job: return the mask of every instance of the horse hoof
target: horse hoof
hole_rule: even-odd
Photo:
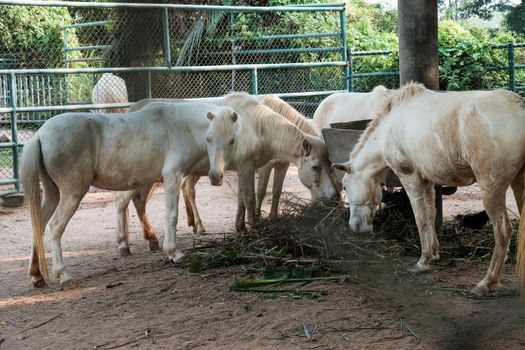
[[[174,256],[169,256],[168,258],[171,263],[175,264],[181,260],[185,255],[181,252],[180,251],[176,251]]]
[[[236,232],[240,233],[244,233],[247,232],[247,229],[245,224],[241,224],[243,225],[236,225]]]
[[[149,247],[150,251],[159,251],[161,250],[159,244],[157,240],[150,240],[149,243]]]
[[[76,288],[76,284],[74,280],[70,279],[69,280],[63,281],[60,284],[62,290],[65,291],[71,290]]]
[[[493,292],[498,289],[501,288],[501,284],[497,283],[498,284],[488,285],[487,283],[483,282],[479,282],[475,287],[471,289],[471,293],[479,296]]]
[[[130,256],[131,254],[129,247],[122,247],[120,248],[119,249],[119,253],[121,257]]]
[[[417,265],[411,266],[413,267],[408,267],[407,270],[412,273],[425,273],[430,271],[429,267],[425,267],[415,264]]]
[[[198,229],[196,233],[199,235],[204,235],[206,234],[206,230],[203,228],[199,228],[201,229]]]
[[[41,277],[37,279],[38,278],[33,277],[32,279],[32,283],[35,288],[41,288],[46,286],[47,285],[44,279]]]

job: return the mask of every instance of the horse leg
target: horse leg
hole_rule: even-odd
[[[254,227],[256,222],[255,207],[255,167],[250,164],[245,164],[242,169],[238,171],[240,188],[242,186],[242,196],[244,204],[246,208],[247,216],[247,222],[249,227],[252,228]]]
[[[61,238],[66,226],[78,208],[81,201],[88,189],[87,187],[85,190],[68,193],[62,193],[58,205],[49,222],[49,226],[51,234],[53,262],[53,272],[57,278],[60,278],[60,284],[63,290],[74,288],[74,282],[70,274],[66,270],[62,255]]]
[[[166,213],[166,230],[163,247],[165,252],[167,255],[169,260],[174,263],[181,259],[184,255],[182,252],[176,251],[176,228],[178,221],[178,209],[179,199],[183,175],[177,173],[175,170],[170,169],[163,172],[165,193]]]
[[[131,254],[130,251],[128,239],[129,234],[128,217],[128,209],[129,203],[134,195],[140,191],[138,190],[134,190],[130,191],[123,191],[117,192],[115,199],[116,203],[117,213],[117,220],[116,241],[118,245],[118,249],[120,256],[127,256]]]
[[[43,176],[42,179],[43,190],[42,213],[42,226],[44,230],[57,207],[60,199],[60,193],[54,182],[50,179]],[[32,251],[30,259],[29,269],[28,273],[31,278],[32,284],[36,287],[42,287],[46,285],[46,283],[39,268],[39,262],[36,248],[32,243]]]
[[[277,219],[278,213],[279,201],[282,193],[282,189],[285,177],[290,164],[289,162],[279,162],[276,166],[274,172],[273,184],[272,191],[272,201],[270,215],[270,219]]]
[[[520,216],[522,211],[523,201],[525,197],[525,192],[524,194],[525,186],[525,180],[524,176],[525,170],[525,165],[518,173],[514,179],[511,184],[512,191],[517,204],[518,212],[518,216]]]
[[[132,199],[143,231],[143,238],[149,242],[149,247],[151,251],[156,251],[160,250],[158,240],[146,214],[146,205],[158,186],[158,183],[154,183],[143,187],[138,191],[134,191]]]
[[[434,225],[436,213],[434,204],[435,200],[434,183],[415,177],[411,177],[408,181],[399,177],[406,191],[411,203],[416,221],[421,243],[421,256],[415,266],[408,270],[412,272],[424,272],[430,269],[429,265],[430,261],[439,259],[439,244]]]
[[[205,234],[206,231],[204,227],[197,208],[196,203],[196,184],[199,180],[200,176],[189,175],[185,177],[183,185],[183,193],[186,206],[188,220],[188,224],[191,228],[192,225],[194,233],[199,234]]]
[[[246,227],[245,216],[246,208],[244,202],[244,195],[243,190],[244,192],[239,176],[238,185],[238,189],[237,196],[238,204],[235,222],[235,226],[236,232],[246,232]]]
[[[505,188],[499,188],[497,192],[493,190],[493,183],[490,190],[485,190],[483,185],[479,184],[482,189],[482,198],[483,204],[493,226],[495,245],[491,260],[485,277],[473,288],[472,292],[476,294],[482,294],[499,288],[505,260],[509,245],[512,231],[512,226],[506,211]]]
[[[265,165],[257,170],[258,174],[258,178],[256,198],[256,211],[257,217],[261,217],[261,209],[265,196],[266,196],[267,188],[271,172],[275,165],[275,164],[272,160]]]

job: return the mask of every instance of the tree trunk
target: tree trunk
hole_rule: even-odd
[[[437,0],[398,0],[399,63],[400,81],[401,86],[411,81],[423,83],[428,89],[439,90],[439,67],[438,44],[438,11]],[[442,199],[441,186],[436,186],[436,230],[439,235],[442,231]]]

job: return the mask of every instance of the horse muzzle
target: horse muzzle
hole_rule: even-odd
[[[355,234],[364,234],[373,232],[373,226],[369,224],[359,220],[354,220],[350,219],[349,222],[350,231]]]
[[[340,195],[338,194],[334,194],[332,197],[323,199],[323,205],[324,205],[328,207],[335,207],[339,205],[340,203]]]
[[[214,186],[221,186],[223,181],[223,176],[224,178],[223,172],[217,172],[210,170],[208,175],[211,183]]]

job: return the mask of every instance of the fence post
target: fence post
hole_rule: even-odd
[[[151,98],[152,96],[152,83],[151,70],[148,70],[147,75],[147,80],[146,93],[148,98]]]
[[[508,46],[508,61],[509,81],[509,88],[512,92],[516,90],[515,79],[515,64],[514,47],[514,43],[509,41]]]
[[[232,64],[237,64],[235,52],[236,47],[235,44],[235,32],[234,30],[236,15],[234,12],[230,12],[230,34],[232,38],[231,46],[232,56]],[[231,82],[231,91],[235,91],[236,89],[236,71],[232,69]]]
[[[341,44],[342,50],[341,48],[342,60],[346,62],[347,62],[347,64],[344,68],[344,90],[349,90],[349,81],[350,77],[349,70],[347,55],[346,31],[346,24],[345,7],[343,7],[343,8],[340,12],[340,20],[341,40]]]
[[[348,91],[350,92],[354,92],[354,84],[353,73],[354,75],[353,68],[353,58],[351,48],[348,48],[347,53],[347,57],[348,77]]]
[[[168,9],[169,8],[165,7],[162,9],[163,13],[163,19],[162,23],[163,27],[163,46],[164,56],[165,66],[169,68],[171,68],[171,59],[170,44],[169,23]]]
[[[18,150],[17,123],[17,97],[16,80],[15,73],[11,72],[9,75],[10,104],[10,106],[12,108],[11,115],[11,135],[13,146],[12,145],[13,163],[13,174],[15,181],[16,179],[15,187],[18,193],[20,193],[20,175],[19,177]]]
[[[64,52],[64,56],[65,68],[69,68],[68,57],[68,41],[67,28],[63,28],[64,45],[63,46]],[[64,73],[64,82],[65,86],[64,93],[64,104],[68,104],[69,102],[68,80],[68,75]]]
[[[252,93],[252,95],[258,95],[258,83],[257,68],[253,68],[251,72]]]

